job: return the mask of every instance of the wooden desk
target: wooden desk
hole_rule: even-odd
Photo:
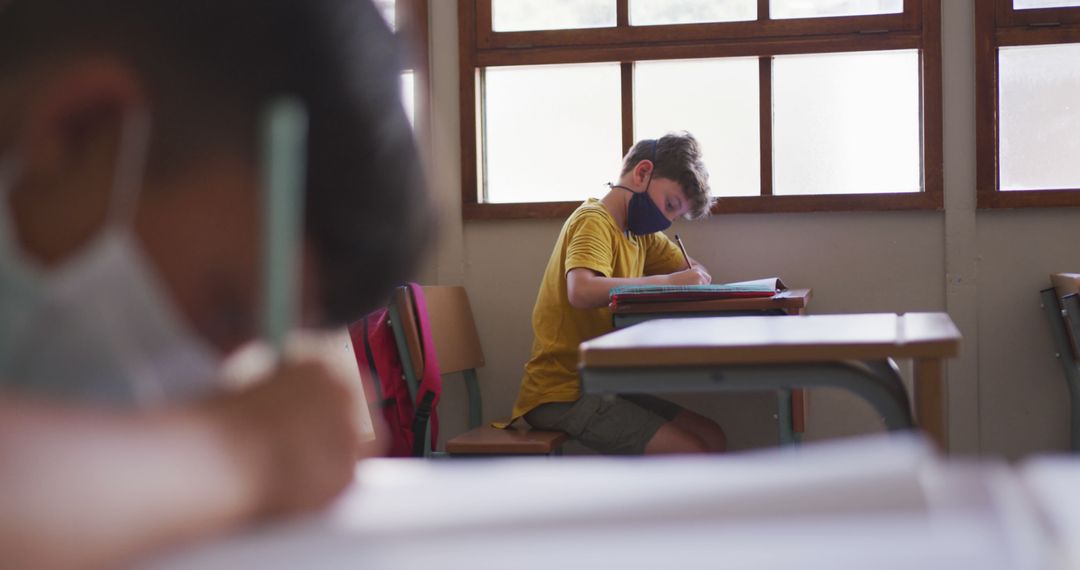
[[[542,570],[567,567],[567,553],[580,560],[600,560],[612,570],[642,570],[658,568],[822,568],[830,570],[952,570],[969,567],[984,570],[1010,570],[1057,567],[1031,555],[1044,547],[1049,561],[1064,561],[1060,554],[1078,553],[1075,526],[1054,537],[1019,481],[995,462],[980,466],[942,461],[916,440],[903,437],[849,439],[808,446],[797,453],[775,451],[719,456],[668,456],[651,458],[567,457],[557,461],[523,458],[488,461],[437,461],[404,458],[372,459],[361,462],[354,484],[327,509],[295,518],[281,519],[171,551],[139,568],[158,570],[234,570],[238,568],[328,570],[347,568],[382,570],[437,568],[497,569]],[[1066,515],[1077,501],[1055,489],[1046,496]],[[1069,469],[1056,478],[1062,489],[1075,491],[1080,469]]]
[[[634,303],[621,305],[613,310],[613,326],[618,329],[648,321],[665,318],[692,318],[717,316],[804,315],[812,294],[811,289],[788,289],[771,297],[741,298],[688,302],[666,302]],[[806,412],[806,401],[804,389],[782,390],[777,403],[781,445],[791,443],[801,434],[805,432]]]
[[[961,335],[946,313],[911,313],[903,315],[885,314],[818,315],[782,318],[750,316],[652,320],[587,341],[580,346],[580,368],[583,390],[588,393],[721,391],[826,386],[848,389],[865,398],[883,414],[890,429],[904,427],[896,407],[908,400],[892,358],[911,358],[914,362],[914,405],[916,422],[945,450],[947,446],[947,411],[942,379],[942,359],[957,356]]]
[[[1080,273],[1057,273],[1051,275],[1051,281],[1053,286],[1056,290],[1059,297],[1063,297],[1067,295],[1080,293]]]

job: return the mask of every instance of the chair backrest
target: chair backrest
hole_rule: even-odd
[[[483,367],[485,362],[467,293],[462,286],[424,286],[423,290],[427,305],[433,340],[442,375]],[[392,301],[398,307],[410,360],[417,363],[425,363],[420,346],[415,307],[408,289],[403,287],[396,289]],[[416,371],[418,376],[423,373],[423,369]]]
[[[442,373],[446,374],[484,367],[485,361],[467,292],[462,286],[425,286],[423,289],[427,302],[433,337]]]
[[[1051,275],[1051,280],[1062,316],[1068,341],[1069,347],[1075,360],[1080,361],[1080,339],[1075,332],[1080,326],[1080,322],[1075,322],[1072,314],[1075,310],[1075,305],[1070,308],[1069,303],[1075,303],[1076,297],[1071,297],[1072,301],[1066,300],[1067,296],[1080,294],[1080,273],[1058,273]]]

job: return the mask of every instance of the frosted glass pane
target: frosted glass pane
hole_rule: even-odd
[[[591,196],[601,196],[607,189],[604,183],[618,178],[621,155],[621,127],[620,66],[616,63],[555,66],[502,67],[486,69],[486,114],[485,118],[487,169],[486,202],[578,201]]]
[[[770,16],[774,19],[804,18],[848,16],[899,13],[903,12],[903,0],[770,0]]]
[[[710,185],[715,196],[747,196],[760,194],[759,64],[757,57],[707,60],[642,62],[635,65],[635,139],[656,138],[670,131],[686,130],[692,133],[701,144],[704,158],[710,174]]]
[[[492,0],[492,29],[499,32],[514,31],[612,27],[616,25],[616,0]]]
[[[1058,7],[1080,7],[1080,0],[1014,0],[1013,5],[1015,9],[1055,8]]]
[[[729,0],[722,2],[714,0],[630,0],[630,20],[632,25],[648,25],[740,21],[755,20],[757,16],[757,0]]]
[[[374,3],[387,22],[391,29],[396,30],[395,9],[396,11],[396,0],[374,0]]]
[[[774,126],[774,194],[783,195],[916,192],[921,190],[921,162],[918,54],[915,50],[775,57],[773,65]]]
[[[1065,44],[1001,48],[999,52],[999,136],[1000,184],[1002,190],[1080,188],[1080,44]]]
[[[401,79],[402,100],[405,111],[411,125],[415,128],[415,87],[414,72],[410,71],[402,72]]]

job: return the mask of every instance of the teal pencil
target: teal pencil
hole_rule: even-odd
[[[305,105],[300,100],[290,97],[282,97],[271,102],[263,114],[263,203],[265,229],[263,262],[262,321],[261,326],[263,339],[280,355],[286,336],[298,321],[300,257],[307,150],[308,116]]]

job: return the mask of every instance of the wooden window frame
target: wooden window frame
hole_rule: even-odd
[[[428,0],[395,0],[395,18],[396,34],[401,42],[404,55],[403,62],[406,70],[412,70],[414,77],[414,111],[415,131],[417,139],[422,145],[427,145],[430,138],[430,57],[429,53],[430,21]]]
[[[1011,0],[976,0],[976,90],[977,190],[977,206],[982,209],[1043,207],[1080,207],[1080,187],[1048,190],[1000,190],[998,66],[998,47],[1068,43],[1080,43],[1080,8],[1013,9]]]
[[[462,213],[465,220],[566,217],[581,202],[480,203],[478,134],[481,101],[477,97],[480,69],[495,66],[620,62],[622,71],[622,142],[624,153],[633,143],[633,62],[640,61],[754,56],[760,59],[761,195],[720,198],[712,213],[915,210],[942,210],[943,196],[940,0],[905,0],[902,14],[769,20],[769,0],[758,0],[759,21],[629,27],[629,0],[617,0],[617,27],[605,28],[518,32],[491,32],[491,0],[458,0],[460,53],[459,72],[461,105]],[[922,191],[909,193],[777,196],[772,194],[771,57],[779,55],[915,49],[920,53],[922,177]]]

